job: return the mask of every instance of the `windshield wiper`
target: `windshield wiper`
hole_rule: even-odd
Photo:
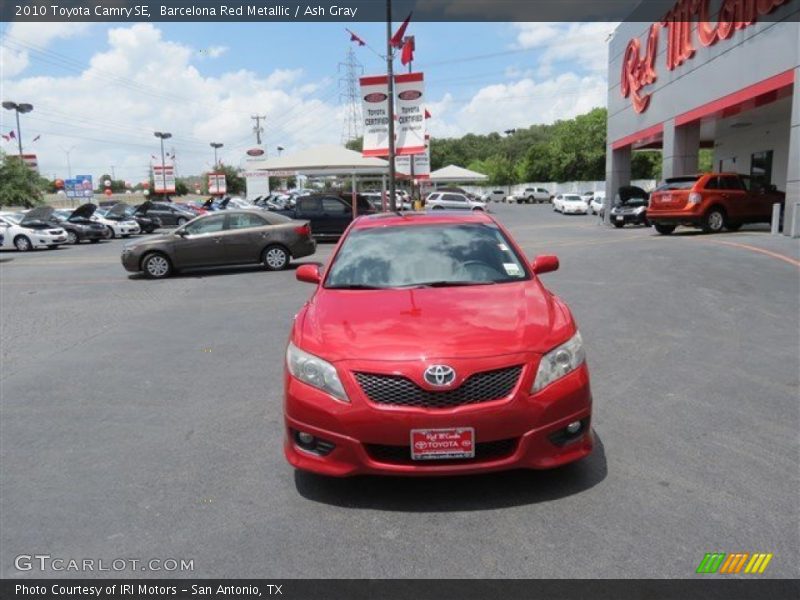
[[[337,285],[327,286],[326,289],[347,290],[371,290],[388,289],[384,287],[375,286],[364,284],[343,284],[341,285]]]
[[[473,286],[492,285],[498,282],[493,281],[462,281],[441,280],[437,281],[423,282],[398,287],[407,288],[420,288],[429,287],[433,288],[442,287],[454,287]]]

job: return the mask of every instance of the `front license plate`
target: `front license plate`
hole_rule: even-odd
[[[475,457],[474,429],[470,427],[460,427],[458,428],[434,429],[421,429],[411,430],[411,459],[416,460],[437,460],[471,458]]]
[[[624,217],[622,216],[617,216],[615,220],[619,222],[624,221]]]

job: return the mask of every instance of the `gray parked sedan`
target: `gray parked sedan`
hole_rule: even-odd
[[[293,220],[281,215],[258,210],[229,210],[200,216],[181,227],[167,234],[148,237],[128,244],[124,247],[121,258],[123,266],[130,272],[144,272],[146,276],[153,278],[164,278],[178,270],[183,269],[262,262],[267,270],[281,270],[288,266],[291,259],[312,255],[316,249],[316,244],[311,235],[311,227],[307,221]]]

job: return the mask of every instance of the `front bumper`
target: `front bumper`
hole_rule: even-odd
[[[610,218],[612,223],[637,224],[643,224],[647,222],[646,213],[642,212],[637,214],[611,214]]]
[[[511,395],[505,399],[445,409],[425,409],[376,404],[366,398],[349,373],[342,379],[352,403],[340,402],[286,374],[285,382],[285,433],[284,450],[288,462],[296,468],[330,476],[349,476],[363,474],[406,475],[410,476],[467,474],[520,468],[543,469],[558,467],[583,458],[591,453],[594,441],[591,425],[592,400],[586,364],[534,395],[528,394],[537,366],[527,363]],[[410,457],[410,433],[412,429],[432,429],[470,426],[475,430],[476,457],[471,459],[412,461]],[[302,448],[294,436],[297,431],[308,433],[334,447],[322,456]],[[580,419],[583,425],[579,434],[566,440],[561,436],[567,424]]]
[[[574,207],[564,206],[561,211],[565,214],[584,214],[584,215],[588,213],[588,207],[584,206],[585,207]]]
[[[127,271],[132,272],[137,272],[141,271],[140,264],[142,257],[140,253],[136,252],[127,252],[123,251],[121,255],[121,262],[123,266]]]

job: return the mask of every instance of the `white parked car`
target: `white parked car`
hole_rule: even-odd
[[[2,249],[16,249],[22,252],[38,248],[54,248],[67,242],[67,235],[64,229],[42,221],[27,219],[24,213],[0,213],[0,231],[3,235]]]
[[[590,204],[595,192],[591,191],[588,191],[581,194],[582,197],[588,206]]]
[[[486,211],[486,203],[481,201],[472,200],[463,194],[452,192],[433,192],[426,197],[426,208],[437,210],[445,209],[460,210],[477,210]]]
[[[543,188],[536,187],[534,188],[525,188],[523,191],[515,193],[509,197],[509,202],[515,202],[519,204],[524,203],[528,204],[537,203],[545,203],[550,201],[550,195],[549,191]]]
[[[481,200],[485,202],[504,202],[506,199],[506,192],[502,190],[495,190],[487,193],[482,196]]]
[[[605,202],[605,192],[595,192],[590,203],[589,207],[591,214],[603,214],[603,209]]]
[[[121,237],[126,238],[140,233],[140,227],[136,221],[132,219],[119,220],[105,219],[106,210],[97,209],[91,217],[91,220],[98,222],[105,226],[108,233],[107,238]]]
[[[554,210],[563,214],[588,214],[588,208],[586,202],[583,197],[577,194],[558,194],[553,201],[553,208]]]

